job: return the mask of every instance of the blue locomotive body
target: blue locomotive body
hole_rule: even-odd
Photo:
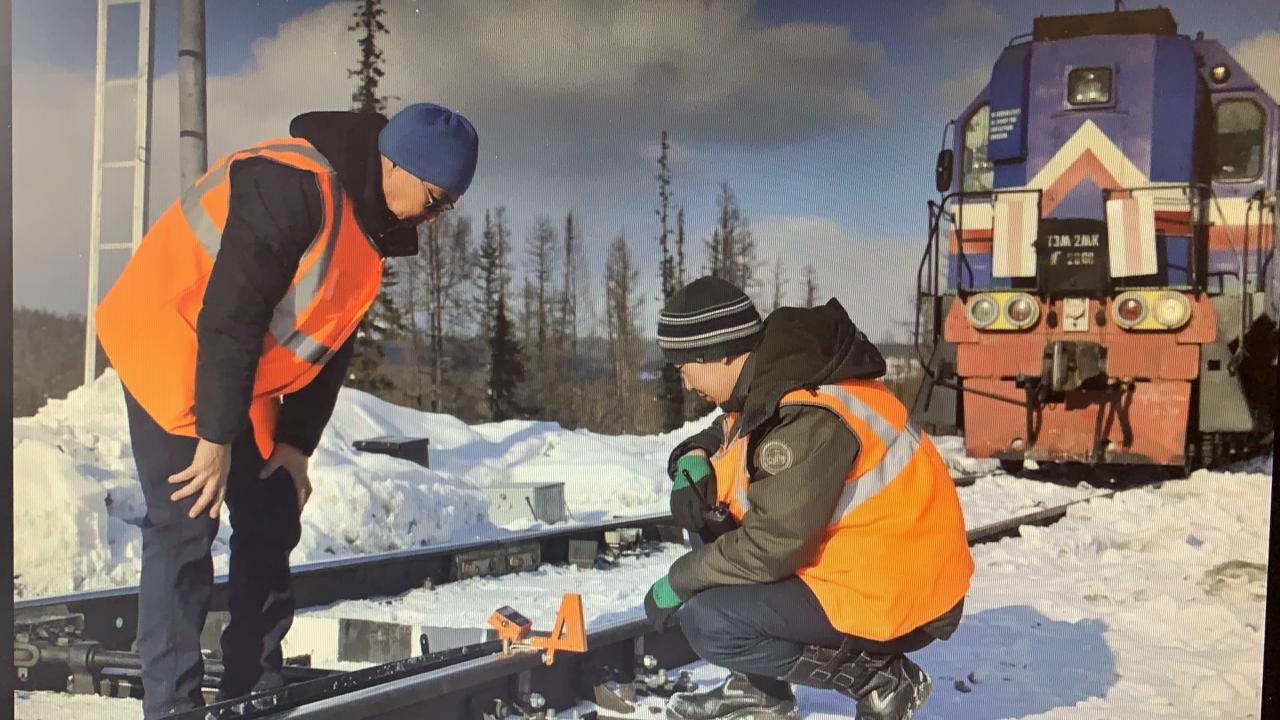
[[[939,201],[931,202],[930,245],[921,269],[921,326],[930,329],[927,385],[915,411],[935,427],[960,429],[971,454],[1019,463],[1022,459],[1184,465],[1206,464],[1250,448],[1272,435],[1269,420],[1274,388],[1276,293],[1273,275],[1280,107],[1218,41],[1180,35],[1168,9],[1037,18],[1030,38],[1005,47],[992,67],[990,81],[957,118],[937,165]]]

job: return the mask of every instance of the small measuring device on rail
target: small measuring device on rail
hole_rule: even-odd
[[[489,617],[488,624],[495,629],[503,645],[503,655],[521,651],[542,651],[545,665],[552,665],[556,651],[575,652],[586,652],[587,644],[581,597],[579,593],[568,593],[563,596],[551,632],[547,634],[534,631],[530,620],[509,606],[500,607]]]

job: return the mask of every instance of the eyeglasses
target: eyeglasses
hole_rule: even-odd
[[[445,201],[435,198],[424,181],[424,190],[429,202],[423,209],[423,214],[428,214],[434,212],[443,212],[450,211],[455,209],[455,203],[451,201]]]
[[[438,199],[433,195],[428,183],[415,176],[402,166],[398,165],[393,166],[421,183],[428,202],[424,207],[420,215],[420,219],[415,222],[421,222],[422,218],[433,213],[441,213],[455,209],[455,202]]]

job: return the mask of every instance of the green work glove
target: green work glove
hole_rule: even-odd
[[[668,577],[664,576],[651,587],[645,598],[644,605],[646,615],[658,633],[663,632],[682,603],[681,599],[671,587]]]
[[[678,462],[672,491],[687,487],[691,482],[697,483],[714,474],[714,470],[708,458],[701,454],[691,452],[681,457]]]
[[[698,532],[706,526],[705,512],[710,510],[716,497],[714,470],[708,458],[698,453],[687,453],[678,460],[670,501],[670,509],[672,517],[678,525],[694,533]]]

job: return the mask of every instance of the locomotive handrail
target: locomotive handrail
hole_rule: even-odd
[[[920,305],[925,294],[922,289],[925,268],[932,257],[934,274],[933,289],[937,289],[939,234],[942,216],[946,214],[945,203],[952,198],[988,194],[992,193],[973,193],[955,192],[944,195],[939,202],[927,201],[930,214],[929,233],[925,251],[918,266],[916,289],[916,309],[913,333],[913,343],[918,363],[933,385],[949,388],[959,392],[966,392],[1026,408],[1030,400],[1019,400],[988,392],[965,387],[939,377],[931,370],[932,358],[937,348],[937,340],[941,333],[938,300],[943,295],[935,293],[929,296],[933,298],[934,320],[932,329],[933,343],[930,358],[926,359],[920,344]],[[963,260],[962,242],[958,242],[957,246],[961,249],[960,253]],[[959,223],[962,231],[963,217]]]
[[[1256,246],[1258,255],[1255,282],[1256,292],[1262,296],[1262,301],[1266,304],[1266,297],[1269,291],[1269,276],[1270,266],[1275,253],[1274,234],[1271,252],[1264,255],[1263,248],[1263,225],[1268,204],[1272,207],[1273,218],[1275,211],[1275,197],[1268,198],[1265,188],[1260,188],[1253,194],[1249,198],[1245,216],[1245,243],[1248,247],[1250,220],[1256,206],[1257,212],[1257,239]],[[1251,323],[1253,316],[1253,293],[1247,293],[1246,298],[1249,306],[1247,316]],[[1242,352],[1245,346],[1242,342],[1240,346]]]
[[[927,368],[929,362],[925,360],[920,341],[920,323],[921,307],[925,293],[922,289],[925,270],[930,260],[934,261],[934,271],[930,289],[934,291],[929,294],[932,299],[940,296],[936,293],[937,279],[936,263],[937,255],[934,244],[937,234],[939,207],[930,199],[928,206],[930,216],[929,223],[928,238],[925,251],[918,266],[916,280],[916,297],[913,334],[913,348],[921,366]],[[934,322],[931,331],[931,343],[935,349],[938,335],[936,301],[934,301]]]
[[[1248,212],[1246,208],[1245,246],[1242,248],[1236,243],[1223,211],[1216,195],[1210,194],[1211,200],[1217,212],[1222,225],[1222,229],[1237,256],[1236,268],[1238,293],[1240,302],[1239,327],[1239,348],[1233,355],[1231,361],[1233,365],[1238,366],[1243,357],[1244,337],[1247,331],[1251,314],[1249,306],[1251,297],[1247,287],[1248,267],[1247,261],[1248,251]]]
[[[974,200],[989,199],[994,203],[995,198],[1000,195],[1025,194],[1033,193],[1037,195],[1037,210],[1042,203],[1043,189],[1039,188],[1010,188],[981,191],[957,191],[944,195],[937,204],[947,218],[953,223],[957,237],[957,253],[965,270],[968,274],[970,282],[967,286],[957,272],[957,294],[963,294],[976,289],[971,287],[974,279],[973,271],[964,250],[964,212],[959,213],[959,221],[957,222],[954,214],[946,210],[945,205],[953,200]]]

